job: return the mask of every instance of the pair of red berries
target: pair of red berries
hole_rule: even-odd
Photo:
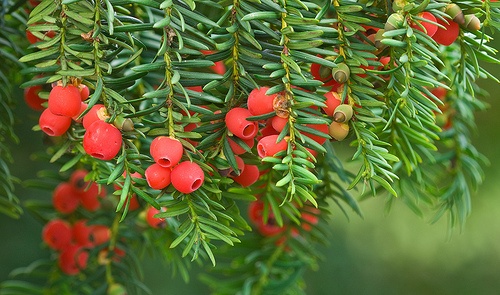
[[[66,221],[61,219],[53,219],[44,226],[42,233],[42,237],[45,243],[51,248],[59,252],[58,264],[62,271],[68,275],[76,275],[82,270],[86,268],[89,255],[88,250],[105,243],[109,241],[110,237],[110,231],[108,227],[103,225],[94,225],[88,226],[85,220],[79,220],[72,225]]]
[[[145,176],[149,186],[154,189],[165,189],[171,182],[175,189],[185,194],[192,193],[201,187],[204,181],[204,172],[198,164],[188,161],[180,162],[184,152],[184,148],[179,140],[165,136],[159,136],[154,139],[150,146],[150,153],[155,163],[148,167],[145,172]]]
[[[86,181],[84,179],[88,172],[84,170],[76,170],[71,176],[68,182],[60,183],[55,189],[52,196],[53,206],[59,212],[63,214],[69,214],[74,212],[80,204],[85,209],[92,212],[98,210],[100,207],[100,198],[104,197],[106,193],[105,190],[95,183]]]
[[[48,102],[48,108],[43,111],[39,119],[39,125],[42,131],[51,136],[61,136],[70,128],[72,120],[76,120],[79,115],[86,109],[87,105],[82,101],[88,98],[89,94],[88,87],[82,84],[79,87],[72,85],[63,86],[57,85],[50,91]],[[34,101],[38,94],[41,88],[29,88],[24,95],[30,96],[25,99],[27,100]]]

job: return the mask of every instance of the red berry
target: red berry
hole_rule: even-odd
[[[81,247],[76,245],[72,245],[62,251],[59,257],[58,263],[60,268],[65,274],[70,275],[74,275],[78,274],[81,270],[86,268],[89,255],[87,251],[86,251]]]
[[[267,120],[264,127],[260,130],[260,134],[262,134],[256,139],[258,140],[262,139],[264,137],[271,135],[278,135],[279,133],[273,128],[272,123],[272,118],[271,118]]]
[[[277,95],[278,94],[266,95],[266,93],[270,88],[265,86],[258,88],[254,89],[249,93],[247,103],[248,107],[248,111],[254,116],[256,116],[274,112],[273,102]]]
[[[83,146],[85,151],[91,156],[98,159],[103,160],[109,160],[113,158],[117,155],[121,148],[122,144],[122,136],[120,131],[114,126],[103,121],[98,120],[91,124],[87,129],[84,135],[83,140]]]
[[[63,220],[59,219],[54,219],[45,224],[42,233],[42,237],[45,243],[51,248],[55,250],[61,250],[67,247],[71,242],[71,238],[72,234],[71,231],[71,227],[69,223]]]
[[[157,218],[153,216],[157,214],[162,212],[164,212],[153,207],[149,207],[146,212],[146,222],[153,228],[158,228],[165,227],[166,223],[166,222],[165,218]]]
[[[86,225],[86,220],[79,220],[73,224],[72,231],[72,237],[75,242],[79,245],[83,247],[93,247],[92,242],[90,238],[91,232],[91,227]]]
[[[258,167],[255,165],[250,165],[246,164],[239,176],[233,177],[234,181],[244,187],[247,187],[251,185],[256,182],[259,178],[260,174]]]
[[[42,86],[38,85],[30,87],[29,87],[24,90],[24,99],[27,105],[32,109],[37,111],[41,111],[45,109],[45,108],[42,104],[47,101],[39,97],[38,93],[42,90]]]
[[[261,158],[274,156],[277,153],[281,151],[285,151],[286,150],[288,145],[286,140],[284,139],[278,142],[276,142],[278,138],[278,135],[270,135],[260,139],[257,145],[257,151],[259,155]]]
[[[63,116],[72,117],[78,115],[80,110],[81,104],[81,98],[80,93],[78,88],[72,85],[68,85],[64,87],[62,86],[55,86],[51,91],[49,95],[48,102],[48,109],[54,114]]]
[[[78,193],[71,184],[67,183],[60,183],[55,189],[53,193],[53,205],[56,210],[61,213],[66,214],[70,214],[76,210],[80,202]]]
[[[216,61],[214,65],[209,68],[215,73],[223,76],[226,71],[226,67],[223,61]]]
[[[70,128],[71,124],[71,118],[69,117],[56,115],[52,113],[49,109],[45,109],[40,116],[39,121],[39,126],[43,132],[50,136],[61,136]]]
[[[423,18],[430,21],[430,22],[422,21],[417,21],[423,26],[424,30],[417,24],[411,24],[412,28],[423,32],[427,34],[429,37],[433,37],[436,32],[437,32],[438,28],[438,26],[432,23],[431,22],[436,22],[436,18],[432,13],[428,12],[424,12],[419,14],[419,17]]]
[[[150,153],[156,163],[163,167],[167,168],[172,167],[178,164],[182,157],[184,150],[182,145],[179,140],[165,136],[158,136],[151,142],[150,149]]]
[[[139,208],[140,208],[140,204],[137,198],[136,194],[132,194],[131,198],[130,196],[129,209],[127,210],[131,211],[136,210]]]
[[[82,102],[80,107],[80,111],[79,111],[78,115],[72,117],[73,120],[78,123],[82,123],[84,118],[79,116],[87,109],[88,105],[86,103]]]
[[[314,129],[320,132],[325,134],[325,136],[328,136],[329,130],[328,124],[306,124],[303,126],[306,126]],[[315,141],[321,145],[327,140],[327,137],[323,137],[318,135],[306,132],[302,132],[303,135],[307,136]]]
[[[209,68],[215,73],[222,75],[226,72],[226,68],[224,62],[222,61],[216,61],[214,65]],[[204,54],[205,55],[209,55],[215,53],[217,53],[211,50],[201,50],[200,52]]]
[[[171,168],[166,168],[161,166],[157,163],[154,163],[146,169],[145,174],[146,180],[149,186],[154,189],[160,190],[166,188],[170,184],[171,180]]]
[[[326,107],[322,107],[323,111],[329,116],[332,117],[335,109],[342,103],[342,100],[340,96],[337,92],[331,91],[332,92],[328,92],[323,96],[327,99],[325,101]]]
[[[40,41],[37,37],[33,35],[33,34],[30,30],[26,30],[26,37],[29,43],[32,44],[36,43],[36,42]]]
[[[301,215],[302,223],[301,221],[301,226],[304,230],[309,231],[311,230],[313,226],[317,224],[319,220],[318,216],[320,212],[318,208],[310,207],[312,208],[308,208],[308,211],[302,212]]]
[[[89,98],[90,92],[89,88],[85,85],[84,84],[80,84],[78,87],[80,92],[80,97],[82,101],[83,101]]]
[[[443,45],[448,46],[450,45],[458,38],[460,30],[459,25],[455,22],[451,20],[447,20],[448,23],[438,18],[437,23],[445,27],[444,28],[438,27],[436,32],[432,37],[437,43]]]
[[[247,118],[253,115],[246,109],[237,107],[230,110],[226,115],[225,120],[228,130],[233,134],[238,137],[242,139],[250,139],[255,137],[258,131],[258,127],[257,122],[249,121],[248,122]]]
[[[104,121],[109,117],[106,110],[105,106],[101,104],[96,104],[84,115],[83,120],[83,125],[85,129],[88,129],[92,123],[99,120]]]
[[[69,182],[78,192],[83,192],[87,186],[89,181],[85,181],[85,177],[87,176],[88,172],[87,170],[83,169],[78,169],[73,172],[70,177]]]
[[[431,90],[432,95],[433,94],[439,99],[442,101],[444,101],[446,97],[448,90],[446,88],[442,87],[437,87]]]
[[[249,217],[252,222],[256,225],[258,230],[262,235],[267,236],[273,236],[282,232],[286,229],[277,225],[273,214],[269,212],[269,215],[267,219],[267,223],[264,223],[263,210],[264,212],[264,203],[260,199],[249,204],[248,211]]]
[[[100,186],[97,184],[93,182],[87,184],[83,191],[79,192],[80,199],[82,207],[91,212],[95,211],[99,209],[101,205],[99,199],[103,196],[103,192],[105,193],[104,189],[101,190]]]
[[[95,247],[105,243],[109,241],[111,234],[110,228],[104,225],[93,225],[89,228],[91,228],[90,239]]]
[[[196,191],[200,187],[201,187],[204,181],[204,172],[197,163],[186,161],[179,164],[173,168],[171,175],[171,181],[174,188],[183,193],[186,194]]]
[[[238,172],[234,171],[231,167],[229,174],[229,177],[235,177],[239,175],[243,172],[245,168],[245,164],[242,158],[236,155],[235,154],[235,158],[237,165]]]
[[[246,150],[234,141],[231,137],[227,137],[229,144],[232,150],[236,155],[240,155],[246,152]],[[253,147],[255,142],[253,138],[252,138],[244,140],[242,139],[241,139],[250,149]]]
[[[26,35],[27,39],[30,44],[33,44],[40,41],[46,41],[55,36],[55,32],[51,30],[52,31],[49,31],[45,32],[42,38],[43,39],[40,39],[34,35],[31,31],[27,30],[26,31]]]
[[[278,132],[281,132],[284,128],[288,122],[288,119],[286,118],[284,118],[276,116],[274,118],[273,116],[271,123],[272,123],[272,127]]]
[[[131,211],[135,210],[139,208],[140,208],[140,204],[135,193],[131,195],[130,200],[131,201],[128,201],[129,196],[127,196],[127,198],[126,202],[129,202],[129,207],[128,210]],[[138,178],[142,179],[143,177],[139,172],[135,172],[129,175],[132,177],[132,183],[135,183],[134,178]],[[115,190],[119,190],[122,188],[116,184],[114,184],[114,188]],[[124,171],[122,175],[124,179],[126,176],[127,171]],[[123,181],[121,181],[122,186],[123,185]]]

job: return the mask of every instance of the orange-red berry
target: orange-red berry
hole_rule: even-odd
[[[195,191],[201,187],[204,181],[204,172],[197,163],[186,161],[179,164],[172,169],[171,178],[171,182],[175,189],[185,194],[191,193]]]
[[[50,92],[48,100],[48,108],[53,114],[63,116],[72,117],[78,115],[80,111],[81,103],[81,99],[80,92],[78,88],[72,85],[68,85],[66,86],[55,86]]]
[[[98,159],[103,160],[109,160],[113,158],[117,155],[121,148],[122,144],[122,136],[120,131],[114,126],[103,121],[98,120],[91,124],[87,129],[84,135],[83,140],[83,146],[85,151],[91,156]]]

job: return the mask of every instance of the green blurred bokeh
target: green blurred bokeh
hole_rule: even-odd
[[[430,215],[423,219],[416,216],[401,202],[396,204],[388,215],[384,211],[384,197],[372,198],[360,204],[364,213],[364,220],[352,213],[349,222],[338,209],[334,209],[334,217],[330,220],[331,230],[329,246],[322,249],[325,256],[318,271],[312,271],[306,274],[307,294],[316,295],[349,294],[451,294],[500,294],[500,183],[498,179],[500,175],[500,115],[500,102],[496,97],[500,90],[500,86],[490,81],[482,81],[482,85],[493,95],[487,101],[492,105],[489,111],[478,114],[478,135],[474,138],[477,148],[491,160],[491,166],[485,167],[486,179],[478,192],[474,194],[472,203],[473,211],[462,232],[455,230],[449,235],[447,222],[444,218],[435,224],[429,224]],[[40,234],[42,226],[28,214],[24,214],[20,220],[12,220],[0,214],[0,281],[6,280],[11,269],[28,265],[33,260],[49,256],[49,251],[42,250]],[[21,138],[20,145],[12,145],[16,162],[12,167],[12,173],[22,179],[34,178],[36,171],[45,167],[45,163],[31,161],[28,155],[43,147],[40,132],[31,132],[31,126],[36,123],[37,114],[20,105],[16,111],[19,122],[17,132]],[[209,294],[208,289],[196,280],[196,266],[190,283],[186,284],[179,278],[172,279],[168,270],[158,261],[147,259],[143,262],[146,270],[145,283],[151,287],[153,294]],[[23,200],[30,198],[50,198],[50,193],[26,189],[18,185],[16,193]],[[500,76],[500,69],[489,66],[489,70]]]

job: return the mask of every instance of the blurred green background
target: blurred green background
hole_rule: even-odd
[[[360,204],[364,213],[364,220],[351,213],[349,222],[337,208],[331,221],[331,239],[328,247],[323,248],[324,258],[318,271],[312,271],[306,274],[307,294],[316,295],[349,294],[468,294],[500,294],[500,175],[500,115],[500,102],[496,96],[500,91],[500,86],[490,81],[481,81],[483,86],[493,95],[486,101],[492,105],[489,111],[478,114],[478,133],[474,140],[478,149],[490,159],[492,165],[485,167],[486,179],[478,192],[473,195],[472,213],[463,231],[455,230],[449,235],[447,222],[444,218],[434,225],[429,224],[430,215],[423,219],[416,216],[401,202],[397,203],[389,214],[384,214],[384,197],[372,198]],[[50,255],[41,246],[41,225],[27,213],[18,220],[12,220],[0,214],[0,281],[7,279],[10,271],[18,267],[26,266],[32,261]],[[21,136],[21,144],[12,146],[16,162],[12,167],[12,173],[22,179],[34,178],[37,171],[45,167],[45,163],[31,161],[28,155],[41,148],[41,133],[30,131],[38,115],[20,105],[16,111],[19,122],[16,133]],[[197,281],[194,274],[190,283],[186,285],[180,278],[172,279],[168,270],[159,261],[145,260],[145,281],[155,295],[186,294],[209,294],[208,288]],[[30,198],[51,198],[48,192],[30,190],[17,186],[16,194],[23,200]],[[500,69],[490,66],[489,70],[500,76]]]

